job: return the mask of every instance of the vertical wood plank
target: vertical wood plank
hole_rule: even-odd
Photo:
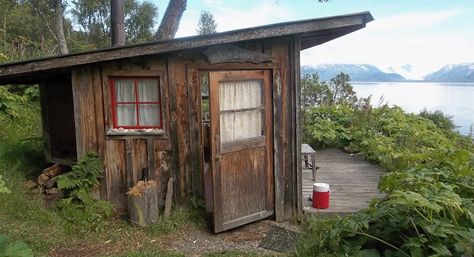
[[[300,114],[301,110],[301,95],[300,72],[300,61],[301,43],[301,39],[298,35],[294,37],[293,47],[294,47],[293,51],[294,56],[292,58],[294,61],[294,79],[295,83],[294,90],[295,94],[294,101],[295,101],[294,108],[294,119],[293,123],[295,128],[294,130],[295,140],[296,145],[294,145],[296,152],[296,193],[296,214],[299,220],[301,219],[303,214],[303,207],[302,184],[302,169],[301,165],[302,163],[301,146],[302,142],[301,131],[301,118]]]
[[[173,162],[177,164],[175,179],[177,181],[178,185],[177,189],[179,194],[176,194],[183,200],[187,192],[187,186],[190,179],[187,162],[189,155],[189,135],[188,130],[189,126],[187,98],[186,73],[184,62],[182,57],[174,55],[169,57],[168,64],[168,71],[170,95],[171,125],[170,135],[172,144]]]
[[[49,132],[49,127],[48,106],[48,93],[49,87],[47,83],[42,83],[39,85],[40,101],[40,105],[42,121],[42,135],[43,141],[45,148],[44,152],[46,160],[50,162],[52,161],[51,144],[51,140]]]
[[[102,88],[102,78],[101,69],[100,65],[93,65],[91,69],[91,75],[92,85],[94,100],[95,127],[96,133],[97,147],[96,149],[98,156],[103,163],[105,168],[105,142],[106,138],[105,136],[104,113],[104,108]],[[100,183],[100,187],[94,188],[93,194],[98,198],[107,199],[106,184],[108,183],[106,182],[107,176],[102,176]]]
[[[170,153],[169,155],[170,149],[169,140],[153,140],[153,144],[154,166],[155,167],[153,177],[157,181],[158,187],[158,200],[160,206],[164,206],[165,202],[165,197],[167,189],[167,183],[169,179],[171,174],[170,167]]]
[[[75,121],[76,143],[78,161],[82,155],[83,155],[89,151],[97,152],[96,120],[95,115],[94,92],[91,67],[88,66],[73,68],[72,71],[72,84]]]
[[[275,191],[275,217],[276,221],[284,221],[284,184],[282,180],[283,172],[281,147],[282,149],[282,141],[280,127],[281,129],[281,118],[280,120],[282,110],[281,107],[281,75],[279,70],[274,70],[273,75],[273,107],[274,145],[274,171],[275,177],[274,181]]]
[[[106,199],[112,203],[116,209],[121,211],[125,210],[125,194],[127,190],[125,179],[125,172],[126,168],[125,159],[125,145],[123,140],[107,140],[105,146],[105,167],[106,195]]]
[[[288,150],[287,127],[287,122],[288,114],[287,109],[288,85],[288,42],[284,39],[272,40],[273,44],[270,47],[265,45],[264,50],[271,49],[271,54],[280,65],[279,69],[274,75],[274,83],[276,88],[274,90],[274,121],[275,169],[275,204],[276,220],[279,221],[289,218],[287,205],[288,193],[288,173],[292,171],[288,168]]]
[[[201,99],[200,77],[197,69],[188,69],[187,76],[189,91],[189,96],[188,100],[189,104],[189,123],[190,143],[189,152],[190,150],[189,159],[189,164],[191,174],[192,194],[200,197],[203,193],[203,186],[202,181],[203,171],[202,173],[203,165],[203,155],[201,141],[202,143],[202,122]]]
[[[147,179],[149,176],[147,147],[146,140],[136,139],[132,141],[133,145],[132,154],[132,160],[133,164],[132,165],[133,169],[132,174],[132,183],[131,187],[135,186],[138,181]]]

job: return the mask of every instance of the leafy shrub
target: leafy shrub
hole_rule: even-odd
[[[419,114],[419,116],[423,117],[432,121],[435,125],[444,130],[450,131],[456,128],[456,127],[452,119],[453,117],[454,116],[447,115],[442,112],[443,111],[437,110],[433,112],[428,111],[425,107]]]
[[[314,123],[304,124],[310,129],[312,138],[321,142],[337,142],[342,145],[346,144],[370,160],[376,162],[389,171],[380,181],[380,188],[387,196],[382,200],[375,200],[370,207],[349,217],[327,220],[309,219],[307,240],[302,243],[296,254],[303,256],[473,256],[474,250],[474,147],[471,139],[439,127],[432,122],[420,116],[406,113],[397,107],[382,106],[381,108],[367,108],[347,109],[343,116],[330,116],[331,125],[320,126],[329,113],[333,114],[341,111],[336,107],[314,109],[310,111],[313,116],[309,121]],[[345,131],[337,134],[333,131]]]
[[[350,76],[342,72],[328,82],[324,81],[320,82],[318,73],[310,74],[306,74],[301,81],[301,102],[303,110],[315,106],[326,106],[341,105],[354,106],[357,101],[357,97],[350,83]]]
[[[20,241],[14,241],[10,240],[7,236],[0,234],[0,256],[5,257],[32,257],[33,253],[31,249],[24,243]]]
[[[351,108],[344,106],[339,106],[335,107],[314,107],[308,110],[306,117],[306,123],[303,124],[303,141],[308,143],[317,148],[340,146],[347,144],[350,140],[349,131],[350,124],[352,120],[353,111]]]
[[[99,221],[108,216],[112,213],[112,206],[107,202],[99,200],[93,199],[91,195],[92,188],[99,185],[99,179],[101,178],[103,171],[102,163],[95,153],[87,153],[86,155],[82,156],[78,163],[72,167],[71,171],[62,175],[58,176],[58,188],[65,190],[67,193],[65,198],[61,202],[59,206],[66,219],[74,223],[77,223],[85,225],[92,222]]]
[[[2,175],[0,175],[0,193],[10,193],[9,189],[6,186],[4,181],[3,180]]]

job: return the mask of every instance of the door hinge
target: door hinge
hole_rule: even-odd
[[[220,154],[216,154],[218,155],[214,155],[212,158],[213,160],[218,161],[222,159],[222,155]]]

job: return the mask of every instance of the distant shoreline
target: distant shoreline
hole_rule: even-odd
[[[438,82],[434,81],[416,80],[408,80],[406,81],[352,81],[349,83],[356,84],[363,84],[361,83],[368,84],[387,83],[424,83],[443,84],[449,84],[472,85],[474,86],[474,82]]]

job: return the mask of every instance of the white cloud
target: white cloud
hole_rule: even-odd
[[[289,9],[285,5],[276,3],[275,0],[263,0],[249,8],[246,6],[242,6],[242,9],[238,9],[222,4],[221,0],[203,0],[203,1],[214,16],[218,26],[217,29],[219,32],[243,28],[251,27],[294,19]],[[195,35],[200,12],[200,10],[187,10],[183,16],[180,27],[177,34],[178,37]]]
[[[405,13],[400,14],[386,17],[385,18],[377,19],[371,24],[369,26],[370,30],[374,32],[381,32],[385,33],[392,32],[401,32],[399,31],[409,32],[418,30],[422,30],[433,26],[466,12],[466,10],[458,9],[445,9],[447,10],[442,10],[430,12],[423,12],[421,11]]]
[[[301,60],[302,64],[339,63],[367,63],[375,65],[384,70],[389,71],[389,67],[400,67],[406,64],[413,65],[413,71],[403,74],[412,79],[420,79],[428,73],[433,72],[448,63],[468,62],[474,60],[474,52],[471,48],[474,44],[474,29],[468,29],[461,35],[450,33],[429,32],[430,27],[456,17],[464,12],[456,9],[439,11],[428,13],[416,12],[392,16],[371,22],[366,28],[322,45],[307,50],[302,53]]]

